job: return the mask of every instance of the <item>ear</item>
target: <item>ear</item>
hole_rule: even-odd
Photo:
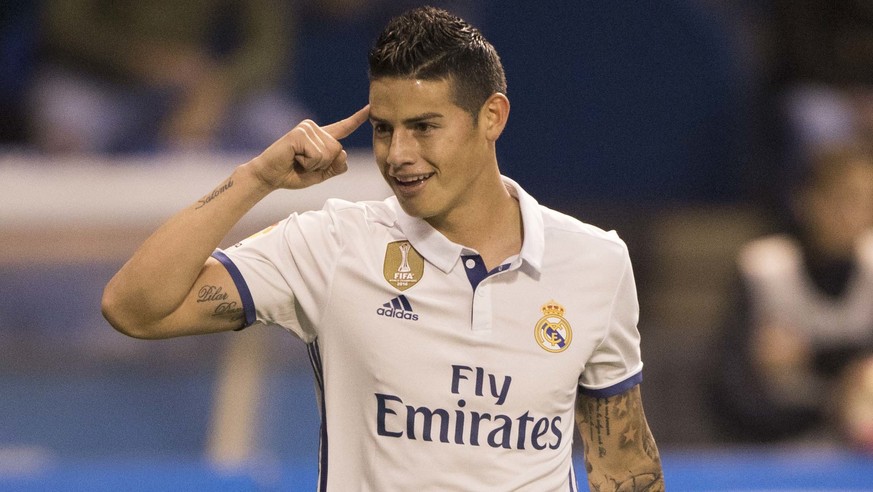
[[[497,140],[501,134],[508,120],[510,109],[510,104],[508,99],[503,93],[495,92],[484,103],[480,112],[479,119],[480,127],[484,130],[486,137],[492,142]]]

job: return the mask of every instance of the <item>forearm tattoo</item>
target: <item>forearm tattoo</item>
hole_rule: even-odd
[[[212,201],[217,198],[226,191],[233,186],[234,182],[233,182],[232,178],[228,178],[225,182],[214,190],[209,194],[198,200],[197,204],[194,209],[199,209],[206,205]]]
[[[597,491],[664,491],[664,486],[658,449],[646,422],[639,397],[631,397],[631,392],[611,398],[579,398],[580,409],[578,423],[579,431],[585,438],[585,464],[592,490]],[[621,476],[608,469],[605,465],[611,458],[626,460],[622,456],[636,458],[626,466],[622,465]]]

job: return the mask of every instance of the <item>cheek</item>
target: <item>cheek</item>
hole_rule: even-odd
[[[388,146],[382,140],[378,139],[373,139],[372,144],[373,154],[376,161],[380,168],[384,166],[384,165],[387,160],[388,150]]]
[[[454,165],[467,160],[473,158],[477,151],[475,146],[475,142],[465,134],[457,134],[453,133],[442,136],[442,138],[429,140],[422,145],[422,153],[439,162],[450,165]]]

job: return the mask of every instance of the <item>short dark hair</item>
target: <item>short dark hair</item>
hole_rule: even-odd
[[[506,78],[500,59],[495,49],[476,28],[460,18],[444,10],[432,7],[420,7],[408,11],[392,19],[379,36],[368,56],[370,80],[395,77],[428,80],[447,80],[453,83],[453,97],[455,104],[472,114],[475,119],[486,100],[495,92],[506,93]]]

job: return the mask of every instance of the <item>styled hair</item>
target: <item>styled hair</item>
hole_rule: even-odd
[[[408,11],[392,19],[379,36],[368,55],[370,81],[382,78],[404,78],[424,80],[447,80],[451,84],[454,103],[477,118],[482,105],[495,92],[506,93],[506,78],[500,59],[495,49],[477,29],[458,17],[444,10],[431,7],[420,7]]]

